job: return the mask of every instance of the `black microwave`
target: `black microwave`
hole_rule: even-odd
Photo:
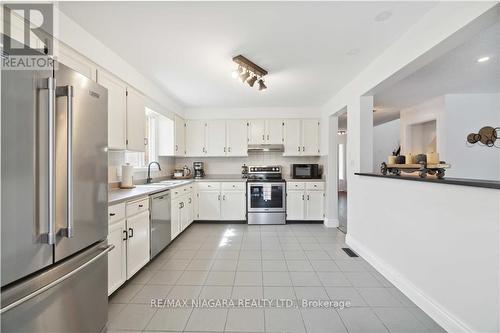
[[[292,164],[291,167],[291,174],[293,179],[320,179],[321,177],[321,173],[320,166],[317,164]]]

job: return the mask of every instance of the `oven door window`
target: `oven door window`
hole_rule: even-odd
[[[284,194],[283,196],[284,187],[280,185],[266,184],[260,184],[258,185],[252,185],[250,188],[250,198],[251,208],[282,208],[284,204],[283,201]]]

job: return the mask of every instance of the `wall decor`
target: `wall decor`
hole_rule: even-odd
[[[476,144],[483,145],[489,147],[493,147],[500,148],[500,146],[496,144],[496,142],[500,135],[500,127],[495,128],[490,126],[485,126],[480,129],[478,133],[471,133],[467,135],[467,142],[471,144]]]

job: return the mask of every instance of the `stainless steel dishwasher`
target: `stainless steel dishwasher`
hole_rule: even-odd
[[[170,191],[168,190],[150,196],[151,217],[150,222],[150,254],[151,260],[160,252],[171,242],[171,200]]]

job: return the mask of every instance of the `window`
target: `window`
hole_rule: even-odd
[[[145,152],[126,152],[124,160],[126,164],[128,163],[136,168],[146,168],[149,163],[153,161],[157,161],[159,154],[158,140],[159,132],[159,124],[160,114],[159,114],[148,108],[145,108],[146,126],[145,130],[146,142]],[[155,165],[151,167],[153,170],[158,167]]]
[[[344,144],[339,144],[338,147],[338,179],[340,180],[344,180],[345,172],[345,161]]]

